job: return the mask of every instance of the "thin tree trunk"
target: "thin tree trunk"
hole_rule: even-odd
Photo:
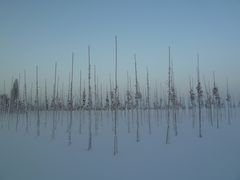
[[[91,150],[92,148],[92,122],[91,118],[92,102],[91,87],[91,71],[90,56],[90,46],[88,46],[88,66],[89,64],[88,69],[88,113],[89,117],[88,115],[89,121],[89,137],[88,146],[88,150]]]
[[[68,128],[68,145],[70,146],[72,144],[71,135],[72,126],[73,110],[73,73],[74,57],[74,53],[72,53],[72,62],[71,77],[70,92],[70,120]]]
[[[148,117],[149,132],[150,135],[151,133],[151,123],[150,108],[150,89],[149,80],[149,76],[148,67],[147,69],[147,103]]]
[[[40,120],[39,105],[39,94],[38,79],[38,66],[36,66],[36,102],[37,116],[37,136],[40,136]]]
[[[114,111],[114,150],[113,154],[116,155],[118,154],[118,145],[117,130],[117,124],[118,108],[118,86],[117,82],[118,84],[117,77],[117,36],[115,36],[115,94],[114,99],[115,103],[114,101],[115,106]]]
[[[25,131],[28,132],[29,128],[28,123],[28,105],[27,96],[27,92],[26,77],[26,72],[24,69],[24,97],[25,101],[23,102],[25,102],[24,106],[25,104],[25,108],[26,122],[26,127]]]
[[[169,137],[170,131],[169,133],[170,129],[170,110],[171,94],[171,74],[170,59],[170,46],[169,48],[169,62],[168,77],[168,98],[167,113],[167,131],[166,140],[166,144],[169,144]]]
[[[202,117],[201,110],[201,95],[202,97],[201,93],[202,94],[201,90],[200,77],[199,62],[199,54],[197,54],[197,75],[198,83],[197,87],[198,93],[198,104],[199,120],[199,136],[201,139],[202,135],[202,122],[201,115]]]
[[[137,54],[134,54],[135,68],[135,92],[136,108],[136,116],[137,120],[136,118],[137,128],[137,136],[136,141],[139,142],[140,142],[140,138],[139,125],[139,113],[138,115],[139,111],[138,113],[139,109],[139,93],[138,89],[139,91],[138,83],[137,70],[136,55]]]

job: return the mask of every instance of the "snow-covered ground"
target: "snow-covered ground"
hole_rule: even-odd
[[[18,119],[16,114],[10,116],[1,114],[0,121],[0,180],[64,180],[68,179],[99,180],[131,180],[135,179],[142,180],[150,179],[179,180],[240,180],[240,114],[237,109],[232,115],[231,125],[227,124],[226,115],[223,111],[222,118],[219,117],[220,128],[216,129],[216,116],[214,119],[214,127],[210,127],[210,121],[205,112],[203,118],[203,138],[198,138],[198,124],[196,119],[195,129],[192,126],[192,117],[189,112],[179,112],[177,119],[178,121],[178,135],[175,137],[171,122],[170,144],[165,145],[166,131],[166,114],[160,112],[152,111],[150,117],[150,130],[148,115],[147,111],[139,112],[139,130],[138,128],[140,142],[137,142],[137,127],[136,112],[118,112],[117,125],[116,131],[114,131],[114,115],[110,112],[91,112],[91,125],[89,122],[89,116],[88,112],[83,113],[73,112],[72,125],[69,112],[57,112],[54,116],[53,112],[40,112],[39,122],[36,113],[29,113],[29,117],[28,124],[24,114],[21,114]],[[118,154],[114,156],[114,132],[116,132],[117,138],[115,150],[118,150]],[[92,145],[89,151],[89,140],[92,139]]]

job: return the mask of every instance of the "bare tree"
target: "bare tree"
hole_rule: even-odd
[[[47,90],[47,81],[45,78],[45,110],[48,111],[49,107],[48,101]]]
[[[231,115],[230,111],[231,101],[231,96],[229,92],[228,79],[227,82],[227,96],[226,94],[227,98],[226,96],[227,106],[227,112],[228,116],[227,114],[228,119],[228,123],[230,126],[231,122]]]
[[[88,109],[91,109],[92,107],[92,101],[91,86],[91,70],[90,55],[90,46],[88,46]]]
[[[27,96],[27,92],[26,77],[26,72],[24,69],[24,104],[25,108],[26,122],[26,131],[27,133],[29,128],[28,123],[28,105]]]
[[[15,79],[15,80],[12,86],[11,93],[10,102],[11,100],[10,104],[11,102],[11,111],[13,111],[17,109],[17,103],[19,96],[19,86],[18,79]]]
[[[148,127],[149,131],[149,134],[151,134],[151,123],[150,108],[150,90],[149,79],[149,75],[148,66],[147,69],[147,103],[148,117],[148,121],[149,129]]]
[[[80,69],[80,80],[79,93],[79,105],[81,111],[82,103],[82,73]]]
[[[18,77],[19,87],[19,93],[16,104],[17,115],[16,128],[16,132],[18,129],[19,120],[20,106],[20,82],[21,78],[20,77],[20,72],[19,74],[19,79]]]
[[[177,117],[176,113],[177,107],[177,95],[174,82],[174,73],[173,68],[173,64],[172,62],[171,71],[171,98],[172,106],[173,122],[173,126],[176,137],[178,133],[177,128]]]
[[[89,126],[89,135],[88,150],[91,150],[92,148],[92,122],[91,118],[92,102],[91,86],[91,71],[90,56],[90,46],[88,46],[88,110]]]
[[[197,88],[196,86],[197,92],[197,99],[198,105],[199,121],[199,136],[201,139],[202,135],[202,122],[201,115],[202,117],[201,109],[202,105],[203,91],[201,86],[200,77],[199,62],[199,54],[197,54]]]
[[[108,111],[110,107],[110,102],[108,92],[106,89],[106,94],[105,105],[104,109]]]
[[[98,104],[97,89],[97,84],[96,69],[96,65],[94,65],[94,111],[95,125],[95,133],[97,136],[98,130],[98,121],[97,114]]]
[[[208,88],[204,79],[205,88],[206,96],[206,103],[205,105],[209,112],[210,120],[211,127],[213,127],[213,120],[212,109],[213,99],[211,93],[211,91],[209,87]]]
[[[170,57],[171,59],[170,52],[170,46],[169,49],[169,60],[168,75],[168,97],[167,112],[167,131],[166,140],[166,144],[169,144],[170,124],[170,114],[171,98],[171,64],[170,60],[171,62]]]
[[[57,78],[56,80],[57,76],[57,63],[55,63],[55,70],[54,79],[53,94],[52,102],[52,106],[54,110],[55,112],[56,110],[56,82]]]
[[[45,123],[44,124],[46,128],[47,124],[48,119],[47,121],[48,117],[47,119],[48,115],[47,117],[47,112],[49,109],[49,105],[47,91],[47,81],[45,78]]]
[[[53,108],[53,112],[52,125],[52,133],[51,138],[53,139],[55,138],[56,124],[56,109],[57,111],[56,104],[56,86],[57,70],[57,62],[55,62],[55,69],[54,78],[53,91],[53,95],[51,104],[51,108]]]
[[[82,105],[82,80],[81,69],[80,72],[80,82],[79,86],[80,84],[79,89],[79,134],[81,134],[82,130],[82,115],[81,117],[82,113],[81,115]]]
[[[70,146],[72,142],[71,138],[72,124],[73,108],[73,74],[74,58],[74,53],[72,53],[72,62],[71,75],[70,90],[70,121],[68,127],[68,145]]]
[[[215,78],[215,73],[213,73],[213,82],[214,80],[213,85],[213,92],[212,90],[213,96],[213,103],[215,108],[217,112],[217,118],[216,116],[217,120],[217,128],[219,128],[219,112],[221,105],[221,101],[218,88],[216,85]]]
[[[86,99],[87,101],[86,96],[87,98],[85,86],[85,80],[84,82],[84,86],[83,91],[82,95],[83,93],[82,98],[82,109],[85,109],[86,107]]]
[[[139,142],[140,140],[139,125],[139,116],[138,118],[139,114],[138,115],[139,111],[138,113],[139,110],[139,101],[141,97],[141,95],[139,91],[139,86],[137,72],[137,65],[136,58],[136,54],[134,54],[135,68],[135,96],[136,110],[136,114],[137,130],[137,137],[136,141]]]
[[[118,107],[119,103],[118,90],[118,86],[117,69],[118,71],[117,67],[118,63],[117,61],[118,60],[117,58],[118,56],[117,52],[118,54],[117,47],[117,36],[115,36],[115,85],[114,102],[114,151],[113,153],[114,155],[118,154],[118,147],[117,130],[117,123]]]
[[[190,91],[189,89],[190,103],[190,107],[192,114],[192,126],[194,129],[195,125],[195,120],[196,108],[196,104],[195,100],[196,100],[195,94],[193,86],[193,80],[190,79],[189,81],[189,85]]]
[[[40,119],[39,104],[39,92],[38,77],[38,66],[36,66],[36,98],[35,102],[37,113],[37,136],[40,136]]]

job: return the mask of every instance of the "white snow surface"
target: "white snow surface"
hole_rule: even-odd
[[[0,180],[113,180],[151,180],[155,179],[174,180],[240,180],[240,113],[235,109],[231,121],[231,125],[228,125],[225,113],[219,121],[221,127],[216,129],[216,120],[214,116],[214,127],[211,127],[207,115],[203,115],[203,138],[198,137],[198,123],[197,118],[195,128],[192,127],[192,118],[188,111],[179,113],[177,117],[178,123],[178,135],[175,137],[171,122],[170,144],[165,144],[166,132],[166,119],[165,114],[159,113],[157,116],[155,111],[151,111],[151,134],[149,134],[149,126],[146,111],[139,113],[139,125],[140,142],[136,142],[136,116],[134,111],[133,118],[130,110],[129,114],[119,111],[117,120],[118,154],[114,156],[113,151],[114,132],[112,114],[105,112],[92,112],[91,122],[92,140],[92,149],[88,151],[89,129],[89,125],[88,112],[81,113],[81,120],[79,111],[73,112],[73,118],[70,135],[67,129],[69,122],[69,113],[65,112],[57,112],[55,136],[52,138],[53,128],[53,112],[40,112],[40,116],[39,135],[37,132],[37,126],[36,113],[29,113],[29,131],[26,133],[26,121],[25,114],[21,114],[17,123],[16,115],[1,114],[0,121]],[[128,121],[130,125],[130,132],[128,132]],[[69,146],[69,138],[71,136],[71,143]],[[81,131],[79,133],[80,126],[81,121]]]

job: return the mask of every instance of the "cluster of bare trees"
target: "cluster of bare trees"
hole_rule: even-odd
[[[228,81],[227,82],[226,95],[222,97],[219,91],[219,89],[215,80],[215,73],[213,73],[213,76],[212,87],[209,82],[207,86],[204,78],[204,80],[205,90],[203,91],[201,82],[200,78],[199,65],[199,55],[197,55],[197,80],[196,93],[194,90],[194,84],[192,79],[190,79],[189,84],[189,103],[188,107],[191,112],[192,116],[192,123],[194,128],[196,125],[196,116],[197,116],[196,112],[198,111],[199,136],[200,137],[202,137],[202,109],[206,110],[208,119],[210,122],[211,127],[217,126],[216,127],[216,128],[220,128],[219,120],[222,119],[222,111],[227,111],[227,118],[228,124],[231,124],[232,110],[236,106],[232,100],[229,92]]]
[[[26,82],[23,86],[23,90],[19,86],[19,79],[15,79],[12,84],[10,94],[4,93],[0,96],[0,105],[1,111],[10,112],[15,112],[20,111],[20,112],[40,110],[40,111],[59,110],[87,110],[90,108],[93,110],[114,110],[116,106],[119,110],[129,110],[138,108],[142,110],[154,109],[156,110],[167,109],[170,105],[170,109],[184,109],[187,107],[193,111],[196,111],[196,107],[198,107],[198,93],[200,93],[202,99],[201,106],[210,109],[215,110],[227,107],[237,107],[230,94],[228,84],[227,87],[227,91],[223,91],[226,95],[220,93],[219,88],[214,80],[212,87],[204,81],[204,91],[200,82],[201,87],[200,91],[194,88],[199,84],[195,86],[192,78],[190,79],[188,96],[178,94],[177,89],[175,85],[173,67],[171,62],[170,83],[166,94],[164,93],[165,89],[151,88],[149,78],[149,72],[146,73],[146,87],[141,87],[138,79],[136,76],[137,68],[135,74],[135,82],[133,83],[131,78],[127,72],[126,90],[119,93],[115,100],[115,91],[116,87],[113,88],[113,82],[110,80],[110,88],[103,91],[102,87],[94,83],[94,91],[92,91],[92,84],[90,81],[90,86],[86,90],[85,83],[81,90],[79,90],[79,96],[73,94],[71,79],[70,80],[68,92],[66,94],[62,89],[60,94],[57,81],[53,83],[53,95],[49,97],[49,92],[47,84],[47,80],[45,80],[44,92],[44,96],[42,96],[42,89],[38,86],[38,91],[33,91],[34,86],[31,85],[30,92]],[[24,83],[26,80],[26,72],[24,72]],[[168,94],[170,98],[169,104],[168,106]],[[39,91],[41,91],[41,96],[39,96]],[[218,115],[220,116],[220,111]]]
[[[169,65],[168,70],[168,80],[167,87],[159,90],[157,85],[155,89],[151,87],[148,68],[146,68],[146,86],[140,86],[138,75],[137,57],[134,53],[133,64],[135,75],[135,81],[134,82],[127,71],[126,89],[120,94],[118,84],[118,65],[117,36],[115,36],[115,82],[113,83],[110,76],[109,86],[103,92],[102,84],[98,82],[96,66],[94,64],[94,72],[91,71],[91,50],[89,45],[87,49],[88,59],[88,87],[85,86],[85,82],[82,78],[82,73],[80,69],[79,78],[79,90],[76,96],[73,93],[73,89],[77,87],[73,84],[74,74],[74,55],[72,52],[72,63],[71,70],[69,74],[68,91],[64,92],[63,83],[61,91],[59,85],[59,80],[57,63],[55,63],[54,70],[53,86],[52,96],[49,96],[49,92],[47,84],[47,79],[45,79],[44,96],[40,96],[41,87],[39,87],[38,66],[36,66],[36,83],[35,99],[32,83],[30,90],[28,89],[27,74],[24,70],[24,74],[23,89],[20,88],[20,76],[12,81],[9,98],[7,94],[4,80],[4,92],[0,97],[0,106],[1,112],[9,113],[25,113],[28,120],[28,111],[36,111],[38,118],[40,111],[70,111],[70,119],[72,119],[72,111],[89,111],[89,122],[91,126],[91,115],[92,111],[111,111],[115,113],[114,123],[116,128],[118,110],[125,110],[129,112],[136,113],[137,126],[139,126],[139,111],[147,110],[148,116],[149,134],[151,134],[151,111],[154,109],[159,117],[159,112],[166,112],[167,116],[167,130],[166,143],[169,143],[170,126],[173,125],[174,134],[178,135],[178,111],[181,109],[190,111],[192,115],[192,123],[194,128],[197,124],[199,128],[199,137],[202,137],[202,111],[206,110],[209,116],[211,126],[220,127],[219,120],[221,118],[223,109],[227,111],[227,115],[228,123],[231,124],[232,108],[234,105],[229,90],[229,86],[227,81],[227,86],[226,95],[221,97],[221,94],[215,80],[215,75],[213,75],[213,81],[212,86],[204,80],[205,89],[203,90],[200,76],[199,55],[197,55],[197,80],[195,83],[192,77],[189,81],[189,91],[187,96],[179,94],[175,85],[173,62],[171,58],[171,50],[169,46],[168,61]],[[140,141],[139,133],[137,130],[137,141]],[[71,128],[71,120],[69,126],[69,133]],[[116,134],[117,130],[115,127],[114,133]],[[91,143],[88,147],[91,148]],[[93,80],[91,79],[93,73]]]

